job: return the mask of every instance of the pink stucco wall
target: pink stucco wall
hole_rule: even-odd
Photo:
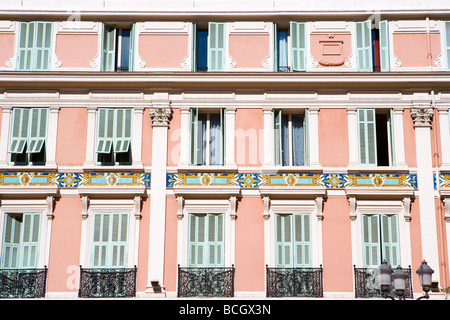
[[[139,36],[139,54],[146,63],[145,68],[175,68],[182,69],[181,62],[189,55],[189,38],[187,34],[183,35],[165,34],[148,34],[142,35]]]
[[[153,132],[152,127],[152,122],[151,118],[149,114],[149,109],[145,108],[143,113],[142,134],[142,148],[141,150],[142,162],[144,166],[151,166],[152,150],[152,136]]]
[[[266,35],[229,35],[229,52],[233,60],[236,61],[236,69],[243,68],[263,68],[263,62],[269,57],[270,53],[270,38],[268,34]]]
[[[90,68],[90,62],[97,56],[98,50],[98,35],[94,34],[57,34],[56,39],[56,55],[62,63],[61,67],[82,68]]]
[[[353,272],[352,259],[351,236],[351,228],[349,215],[350,209],[347,198],[329,198],[324,202],[323,213],[324,217],[323,224],[323,264],[324,292],[351,292],[354,290],[353,285]]]
[[[264,128],[263,109],[247,109],[239,108],[236,110],[235,125],[235,161],[238,166],[261,166],[263,161],[264,149],[264,138],[263,134]]]
[[[401,62],[401,67],[421,67],[434,66],[434,62],[441,53],[440,37],[440,33],[430,33],[429,38],[426,33],[413,33],[397,34],[393,33],[393,42],[394,54]],[[431,52],[431,58],[427,55]]]
[[[405,161],[408,166],[413,168],[417,166],[416,157],[416,153],[415,134],[413,125],[413,121],[411,115],[411,109],[405,109],[403,115],[403,121],[404,139],[405,157]]]
[[[12,34],[4,33],[6,34],[0,34],[0,67],[6,67],[5,62],[13,55],[14,51],[14,34],[10,33]]]
[[[238,202],[237,207],[235,256],[236,268],[235,291],[251,291],[249,292],[265,291],[264,239],[264,230],[263,205],[260,197],[243,197]]]
[[[149,247],[149,220],[150,206],[151,198],[149,197],[147,198],[143,198],[141,209],[141,219],[139,223],[138,263],[137,268],[137,278],[136,289],[141,292],[145,291],[148,283],[148,265],[149,259],[148,255]]]
[[[81,216],[82,208],[80,197],[75,196],[73,197],[62,197],[57,200],[54,208],[51,235],[48,274],[48,283],[47,292],[77,292],[79,285],[79,273],[80,257],[81,235],[81,228],[82,220]]]
[[[312,34],[310,37],[311,54],[318,63],[318,68],[334,68],[336,67],[345,68],[344,62],[349,59],[352,53],[352,43],[350,34]]]
[[[176,291],[177,277],[177,241],[178,227],[177,206],[177,202],[175,197],[166,197],[166,219],[165,240],[164,247],[165,245],[164,272],[164,284],[167,292],[173,291],[172,292]],[[184,218],[185,219],[189,218],[186,215]]]
[[[181,123],[181,113],[180,109],[173,108],[172,117],[168,131],[168,143],[167,166],[177,166],[179,162],[180,155],[180,151]]]
[[[349,158],[348,133],[348,117],[346,109],[328,109],[324,108],[319,111],[319,159],[322,166],[327,167],[347,167]]]
[[[59,166],[79,166],[83,165],[86,159],[87,124],[87,109],[84,107],[64,107],[59,110],[56,155],[56,161]]]
[[[413,275],[413,292],[420,292],[422,291],[417,274],[415,272],[421,264],[423,259],[422,250],[421,234],[420,217],[419,198],[414,198],[411,204],[411,209],[410,211],[411,215],[410,228],[411,246],[412,270],[414,270]]]

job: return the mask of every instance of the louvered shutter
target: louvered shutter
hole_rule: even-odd
[[[199,114],[199,110],[196,108],[192,108],[191,111],[191,165],[200,165],[205,164],[204,159],[204,153],[206,146],[206,114]]]
[[[292,233],[292,215],[288,214],[277,214],[276,217],[276,267],[292,267],[293,263]]]
[[[206,214],[190,214],[189,240],[189,266],[194,267],[198,267],[203,266],[207,263],[204,258],[206,247],[206,218]]]
[[[368,71],[372,71],[372,66],[371,33],[371,20],[360,22],[356,22],[356,43],[357,61],[357,65],[358,71],[362,71],[366,72]]]
[[[447,70],[450,70],[450,21],[446,21],[445,24],[445,33],[446,35],[445,40],[446,38],[445,44],[446,48],[447,66]]]
[[[389,22],[386,20],[382,20],[384,21],[380,21],[379,25],[380,39],[380,57],[381,71],[390,71],[390,62],[389,41]]]
[[[274,155],[275,165],[281,165],[282,163],[282,111],[280,110],[274,110]]]
[[[208,71],[223,71],[225,66],[225,23],[221,23],[209,22],[208,47]]]
[[[119,153],[128,152],[130,145],[131,145],[132,109],[116,109],[115,112],[115,119],[116,127],[115,131],[114,148],[114,152]]]
[[[210,138],[210,159],[211,157],[210,165],[223,165],[224,161],[224,117],[223,108],[218,113],[214,113],[210,114],[210,133],[211,131]]]
[[[24,149],[28,139],[29,117],[30,109],[18,108],[14,108],[13,111],[12,123],[11,138],[8,151],[11,153],[15,153],[20,154],[24,152]]]
[[[50,22],[36,22],[35,57],[35,70],[49,70],[51,57],[52,23]]]
[[[103,153],[107,154],[111,152],[112,147],[114,139],[114,109],[99,108],[98,111],[98,119],[97,138],[97,142],[96,153]]]
[[[135,23],[133,23],[130,30],[130,37],[129,56],[129,71],[134,71],[134,63],[135,57],[134,59],[135,54],[134,53],[135,49],[136,35],[135,37],[136,30]]]
[[[294,22],[290,21],[291,39],[291,47],[292,71],[306,71],[306,24],[303,22]]]
[[[224,260],[224,242],[223,233],[224,227],[223,218],[223,214],[208,214],[208,254],[208,267],[219,267],[223,266]]]
[[[115,71],[115,67],[116,37],[116,30],[115,26],[104,25],[103,42],[103,58],[102,65],[103,71]]]
[[[311,266],[311,235],[310,214],[295,214],[294,217],[294,245],[295,267],[304,267]]]
[[[21,246],[22,259],[22,263],[21,267],[26,268],[33,268],[37,267],[38,263],[39,242],[40,222],[40,213],[23,213],[23,234]]]
[[[359,148],[360,164],[367,165],[377,165],[376,134],[375,109],[358,109],[358,130]]]
[[[279,58],[278,49],[278,30],[277,25],[274,21],[273,26],[273,31],[272,29],[273,35],[273,47],[274,57],[273,61],[274,67],[273,71],[276,72],[278,71],[278,62]]]
[[[391,152],[390,163],[391,166],[395,166],[396,164],[395,144],[395,137],[394,120],[393,111],[391,108],[389,111],[389,128],[388,126],[389,134],[390,152]]]
[[[20,34],[18,52],[18,70],[26,70],[30,71],[33,67],[33,54],[34,48],[35,26],[35,22],[20,22]]]
[[[381,225],[382,243],[383,249],[382,251],[384,256],[383,260],[385,259],[389,265],[396,266],[400,265],[400,249],[398,233],[398,215],[381,215]]]
[[[37,153],[41,152],[45,142],[47,133],[48,117],[48,109],[44,108],[34,108],[30,110],[30,123],[29,140],[28,144],[27,153]]]
[[[191,61],[192,65],[191,67],[191,71],[197,71],[197,25],[196,23],[192,23],[192,57]]]
[[[363,241],[362,245],[363,249],[363,261],[364,267],[378,267],[381,262],[380,247],[379,222],[379,215],[362,215],[362,233]]]
[[[19,260],[20,255],[21,233],[20,235],[21,227],[21,216],[19,215],[5,214],[5,223],[3,240],[1,266],[3,268],[19,268]]]

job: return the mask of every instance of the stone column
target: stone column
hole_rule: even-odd
[[[169,103],[168,96],[163,103],[159,101],[157,105],[150,108],[150,115],[152,119],[153,134],[152,141],[152,160],[151,183],[151,198],[149,230],[148,283],[146,292],[150,294],[165,294],[164,281],[164,254],[165,232],[166,196],[166,179],[167,157],[168,133],[169,120],[172,113]]]

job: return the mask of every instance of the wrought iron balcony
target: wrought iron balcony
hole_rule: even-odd
[[[234,266],[226,268],[225,267],[211,268],[189,267],[182,268],[178,264],[178,297],[234,297],[234,279],[235,271]]]
[[[47,268],[46,266],[41,269],[0,269],[0,298],[41,298],[45,297],[46,290]]]
[[[323,297],[323,270],[321,265],[319,268],[270,268],[266,265],[266,297]]]
[[[382,293],[379,281],[379,275],[378,268],[357,268],[354,265],[355,287],[355,298],[382,298]],[[407,274],[406,285],[406,290],[404,296],[406,298],[413,298],[412,283],[412,278],[411,267],[402,269]],[[393,297],[398,298],[398,296],[395,291],[393,285],[391,285],[391,290],[389,294]]]
[[[84,298],[98,298],[121,297],[135,297],[136,293],[136,282],[137,270],[136,266],[132,268],[102,269],[98,268],[82,268],[80,265],[80,286],[78,296]]]

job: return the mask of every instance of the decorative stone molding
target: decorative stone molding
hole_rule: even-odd
[[[444,199],[443,197],[444,207],[444,219],[446,222],[450,222],[450,198],[446,197]]]
[[[431,127],[432,123],[433,111],[433,109],[429,107],[413,107],[411,110],[411,115],[413,119],[414,125],[414,127]]]
[[[410,197],[406,197],[403,199],[404,213],[404,218],[406,222],[410,222],[411,220],[411,214],[410,210],[411,206],[411,199]]]
[[[319,222],[323,220],[323,197],[317,197],[315,201],[316,203],[317,210],[316,212],[316,216]]]
[[[164,108],[166,107],[162,107],[158,108],[151,108],[150,111],[150,115],[152,119],[152,126],[167,126],[169,125],[170,117],[172,113],[172,111],[170,107]]]

